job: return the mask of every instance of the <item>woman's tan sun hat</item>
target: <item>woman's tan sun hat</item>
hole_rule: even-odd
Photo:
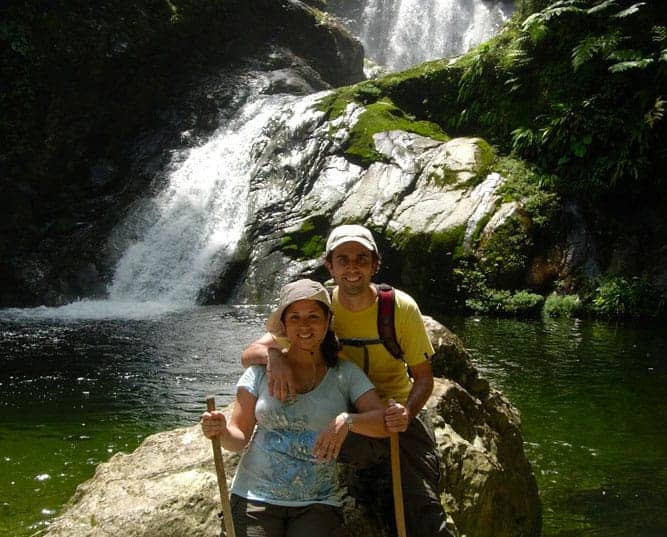
[[[325,287],[318,282],[308,279],[302,279],[286,284],[281,288],[279,298],[279,304],[269,317],[266,324],[266,330],[276,336],[285,336],[285,328],[281,318],[285,309],[295,302],[302,300],[315,300],[320,302],[325,305],[328,311],[331,311],[331,302],[329,294]]]

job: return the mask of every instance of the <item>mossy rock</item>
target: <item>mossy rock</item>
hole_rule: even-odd
[[[413,233],[410,229],[387,236],[391,244],[391,263],[395,265],[394,271],[399,274],[395,281],[401,281],[403,288],[412,295],[419,298],[420,305],[427,310],[441,311],[450,305],[456,296],[456,282],[454,278],[453,270],[460,258],[464,255],[463,244],[465,226],[461,225],[445,231],[430,233]]]
[[[280,248],[284,254],[293,259],[303,260],[319,258],[324,254],[326,243],[326,239],[330,224],[329,219],[322,215],[315,215],[303,221],[299,227],[285,234],[281,239]]]
[[[483,272],[490,287],[501,289],[511,289],[520,287],[524,279],[529,266],[531,252],[533,248],[532,223],[529,217],[522,210],[518,210],[491,232],[481,238],[480,245],[476,253],[479,268]]]
[[[366,108],[351,130],[349,141],[345,148],[345,153],[348,159],[363,166],[367,166],[377,161],[385,161],[386,157],[376,151],[373,135],[377,133],[398,130],[409,132],[441,141],[450,139],[437,124],[426,120],[418,120],[400,108],[389,98],[383,96],[383,90],[371,81],[367,81],[353,86],[348,86],[328,95],[319,101],[318,109],[324,112],[328,120],[333,120],[340,116],[350,103],[358,103]]]
[[[415,121],[413,117],[408,116],[388,99],[383,99],[377,102],[367,106],[352,129],[349,144],[345,151],[346,155],[353,161],[365,166],[377,161],[383,161],[387,158],[376,151],[373,134],[395,130],[402,130],[438,140],[444,141],[448,138],[436,124],[426,121]]]

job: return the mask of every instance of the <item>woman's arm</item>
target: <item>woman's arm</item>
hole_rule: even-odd
[[[349,429],[352,432],[366,436],[378,438],[387,437],[389,433],[385,426],[384,417],[386,407],[380,399],[375,389],[372,389],[360,396],[354,403],[357,413],[348,413],[350,424]]]
[[[229,422],[227,423],[224,413],[220,411],[206,412],[202,415],[201,427],[204,434],[208,439],[219,435],[222,446],[229,451],[239,451],[245,448],[251,438],[256,422],[255,411],[256,397],[244,389],[239,389]]]
[[[371,389],[359,397],[355,402],[357,413],[342,412],[331,421],[328,427],[319,434],[315,442],[313,451],[314,455],[320,459],[329,461],[337,458],[343,443],[349,432],[352,432],[366,436],[380,438],[388,436],[389,432],[385,429],[384,422],[385,405],[381,401],[375,390]]]

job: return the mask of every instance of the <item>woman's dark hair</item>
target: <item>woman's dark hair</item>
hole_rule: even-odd
[[[333,367],[337,365],[338,361],[338,353],[341,347],[339,341],[332,329],[328,329],[324,339],[321,344],[321,351],[325,362],[328,367]]]
[[[332,329],[328,328],[320,347],[325,362],[328,367],[333,367],[337,365],[338,361],[338,352],[341,347],[337,337]],[[329,320],[329,325],[331,320],[332,312],[324,303],[317,301],[317,303],[321,308]]]

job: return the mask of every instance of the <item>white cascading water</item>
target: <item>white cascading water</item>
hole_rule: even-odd
[[[360,24],[360,39],[364,45],[367,57],[390,70],[399,70],[430,60],[459,55],[495,35],[511,14],[513,2],[482,0],[366,0]]]
[[[296,98],[284,95],[280,96],[257,96],[249,100],[232,119],[221,128],[202,146],[189,150],[186,155],[177,157],[168,178],[168,185],[152,202],[151,218],[142,237],[126,250],[117,266],[109,292],[109,300],[120,302],[156,302],[178,306],[190,306],[195,304],[199,292],[217,274],[234,252],[246,224],[248,192],[254,164],[251,152],[261,138],[263,129],[269,119]]]
[[[196,306],[198,293],[218,275],[235,251],[248,217],[248,195],[255,164],[252,151],[270,138],[265,129],[277,115],[282,122],[299,110],[291,106],[300,98],[290,95],[260,95],[260,89],[267,82],[260,76],[249,83],[251,95],[243,106],[200,146],[174,153],[166,172],[165,186],[149,203],[138,210],[118,232],[120,236],[137,236],[123,253],[116,267],[113,279],[109,287],[107,300],[81,300],[56,308],[43,307],[5,310],[9,316],[32,318],[92,319],[99,318],[144,318]]]

